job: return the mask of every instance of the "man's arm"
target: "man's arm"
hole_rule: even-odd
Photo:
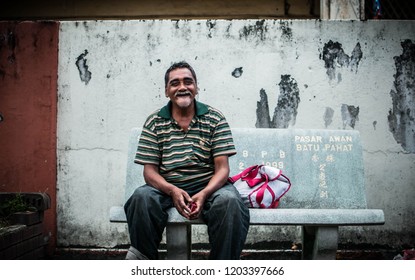
[[[188,193],[181,189],[169,183],[160,175],[158,166],[153,164],[144,164],[144,178],[146,183],[151,186],[159,190],[172,197],[173,203],[175,207],[181,215],[189,219],[190,217],[190,209],[187,203],[192,202],[192,198],[188,194]]]

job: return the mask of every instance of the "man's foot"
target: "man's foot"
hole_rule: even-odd
[[[125,259],[128,260],[147,260],[149,259],[135,248],[131,246],[130,247],[128,251]]]

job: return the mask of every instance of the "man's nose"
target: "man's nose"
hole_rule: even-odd
[[[187,90],[186,84],[183,82],[185,81],[181,81],[179,85],[179,89],[180,91],[183,90]]]

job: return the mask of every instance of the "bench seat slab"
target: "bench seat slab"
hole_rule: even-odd
[[[383,210],[377,209],[287,209],[250,209],[250,225],[311,225],[315,226],[330,225],[342,226],[353,225],[383,225],[385,221]],[[181,216],[173,207],[168,212],[169,216],[168,223],[203,224],[203,220],[199,219],[190,221]],[[110,222],[126,222],[124,210],[122,206],[113,206],[110,210]]]

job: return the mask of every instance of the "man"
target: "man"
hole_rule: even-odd
[[[153,113],[146,120],[138,145],[135,162],[144,165],[144,177],[146,184],[136,189],[124,206],[126,214],[131,243],[126,259],[158,259],[158,249],[167,220],[166,210],[174,206],[180,214],[188,219],[195,219],[200,216],[206,223],[208,227],[209,242],[211,246],[209,259],[239,259],[249,227],[249,212],[233,185],[226,182],[229,175],[228,157],[236,153],[229,125],[221,112],[194,99],[198,92],[196,74],[192,67],[184,61],[172,65],[165,74],[165,95],[170,99],[167,105]]]

